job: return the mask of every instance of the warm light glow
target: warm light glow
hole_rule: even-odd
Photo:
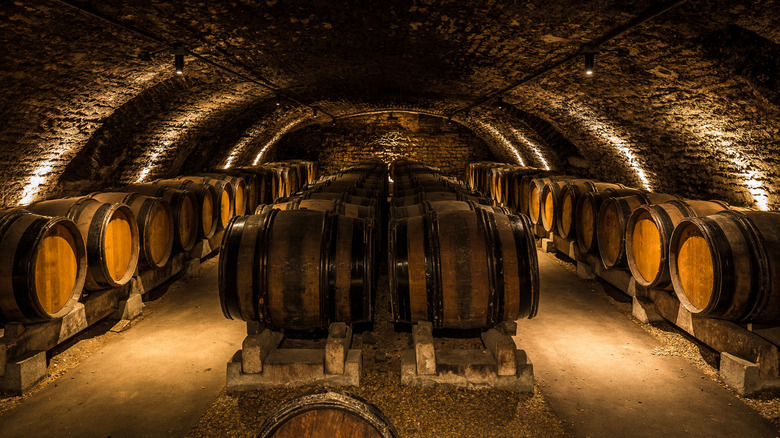
[[[577,103],[573,103],[563,107],[569,114],[580,122],[582,127],[594,136],[618,151],[624,156],[644,188],[649,191],[652,191],[650,181],[639,161],[628,146],[629,142],[617,134],[613,127],[599,120],[597,116]]]
[[[299,124],[305,117],[299,117],[286,125],[279,130],[263,147],[257,155],[254,160],[252,166],[257,166],[261,159],[268,149],[273,145],[287,133],[293,128]]]
[[[52,169],[54,162],[52,159],[48,159],[39,166],[32,174],[24,188],[21,200],[19,201],[20,205],[25,206],[33,202],[35,196],[38,192],[40,186],[44,184],[46,180],[46,176]]]
[[[593,70],[587,70],[586,73],[587,75],[591,75],[593,74]]]
[[[518,152],[516,147],[502,134],[493,126],[482,121],[477,119],[475,122],[488,132],[506,148],[512,152],[515,156],[519,165],[525,166],[525,162]]]
[[[530,148],[535,154],[539,160],[542,164],[545,170],[551,170],[546,160],[539,150],[539,145],[532,141],[517,129],[513,128],[511,130],[516,138]]]

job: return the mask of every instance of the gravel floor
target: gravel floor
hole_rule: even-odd
[[[400,385],[400,352],[412,347],[411,332],[396,332],[392,323],[378,322],[373,331],[354,336],[352,348],[362,348],[364,357],[364,373],[362,385],[356,388],[339,388],[335,390],[362,397],[379,407],[403,437],[566,437],[562,423],[553,413],[537,389],[533,395],[493,390],[474,390],[442,388],[413,388]],[[231,396],[222,393],[190,433],[189,437],[214,437],[219,436],[242,437],[254,436],[266,417],[287,400],[303,393],[326,388],[310,387],[281,388]],[[437,338],[438,347],[453,349],[483,348],[479,338]],[[378,292],[377,307],[378,321],[389,321],[387,280],[378,282],[382,286]],[[284,348],[324,346],[323,341],[285,340]]]

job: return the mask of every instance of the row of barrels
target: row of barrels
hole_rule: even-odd
[[[377,225],[381,224],[379,200],[386,196],[387,166],[380,162],[368,162],[347,169],[309,184],[304,190],[273,204],[259,205],[254,214],[233,219],[225,231],[219,266],[219,287],[222,309],[226,318],[261,322],[264,326],[274,329],[310,331],[325,329],[332,322],[358,323],[371,321],[373,317],[373,300],[377,274]]]
[[[526,217],[509,214],[508,210],[499,206],[493,207],[488,200],[479,197],[466,186],[420,163],[396,160],[391,167],[393,183],[388,248],[390,285],[393,317],[395,322],[413,323],[422,320],[431,321],[436,328],[459,329],[480,329],[489,328],[501,322],[533,317],[537,313],[539,288],[538,266],[531,224]]]
[[[579,252],[598,254],[603,265],[608,269],[628,269],[639,285],[659,289],[673,290],[683,305],[692,313],[744,323],[780,323],[780,213],[754,211],[729,205],[725,202],[687,199],[667,194],[653,193],[620,185],[558,175],[541,175],[527,181],[527,203],[518,205],[518,210],[527,214],[533,223],[567,240],[576,240]]]
[[[129,281],[138,269],[156,269],[166,265],[173,251],[188,251],[193,248],[198,238],[210,238],[235,215],[243,215],[251,205],[259,180],[254,173],[246,173],[238,176],[218,173],[165,179],[125,187],[122,191],[93,193],[85,196],[43,201],[26,207],[0,210],[0,283],[0,321],[31,323],[58,318],[68,313],[85,292],[121,286]]]

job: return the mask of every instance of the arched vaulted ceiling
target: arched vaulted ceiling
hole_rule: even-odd
[[[445,117],[578,51],[584,45],[671,2],[529,0],[342,2],[100,0],[69,2],[161,37],[166,43],[155,42],[56,0],[6,1],[0,5],[0,40],[3,44],[0,99],[0,162],[3,177],[0,204],[11,206],[101,186],[114,186],[202,166],[252,164],[286,132],[331,120],[323,111],[339,117],[369,111],[413,111]],[[780,3],[772,0],[698,1],[688,1],[600,46],[594,76],[583,75],[579,58],[505,93],[502,108],[493,101],[452,117],[484,139],[497,158],[689,196],[723,198],[737,204],[777,209],[780,204],[780,25]],[[175,75],[170,45],[177,42],[207,58],[270,85],[270,89],[221,71],[188,55],[184,75]],[[277,108],[274,88],[303,104],[322,108],[316,117],[308,106],[286,100]]]

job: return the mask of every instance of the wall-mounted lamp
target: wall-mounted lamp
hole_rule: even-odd
[[[276,105],[277,107],[281,106],[281,95],[277,94],[276,95]]]
[[[591,76],[595,71],[595,55],[598,50],[594,47],[586,47],[583,49],[584,57],[584,70],[585,74]]]
[[[318,115],[318,107],[313,107],[312,109],[313,117],[317,117]]]
[[[177,74],[182,75],[184,71],[184,57],[187,52],[184,46],[180,44],[173,45],[174,60],[175,70]]]
[[[387,118],[387,122],[398,122],[399,118],[396,116],[394,116],[392,112],[390,112]]]
[[[503,99],[503,98],[499,97],[498,99],[497,97],[496,104],[497,108],[502,109],[503,109],[507,106],[506,105]]]

